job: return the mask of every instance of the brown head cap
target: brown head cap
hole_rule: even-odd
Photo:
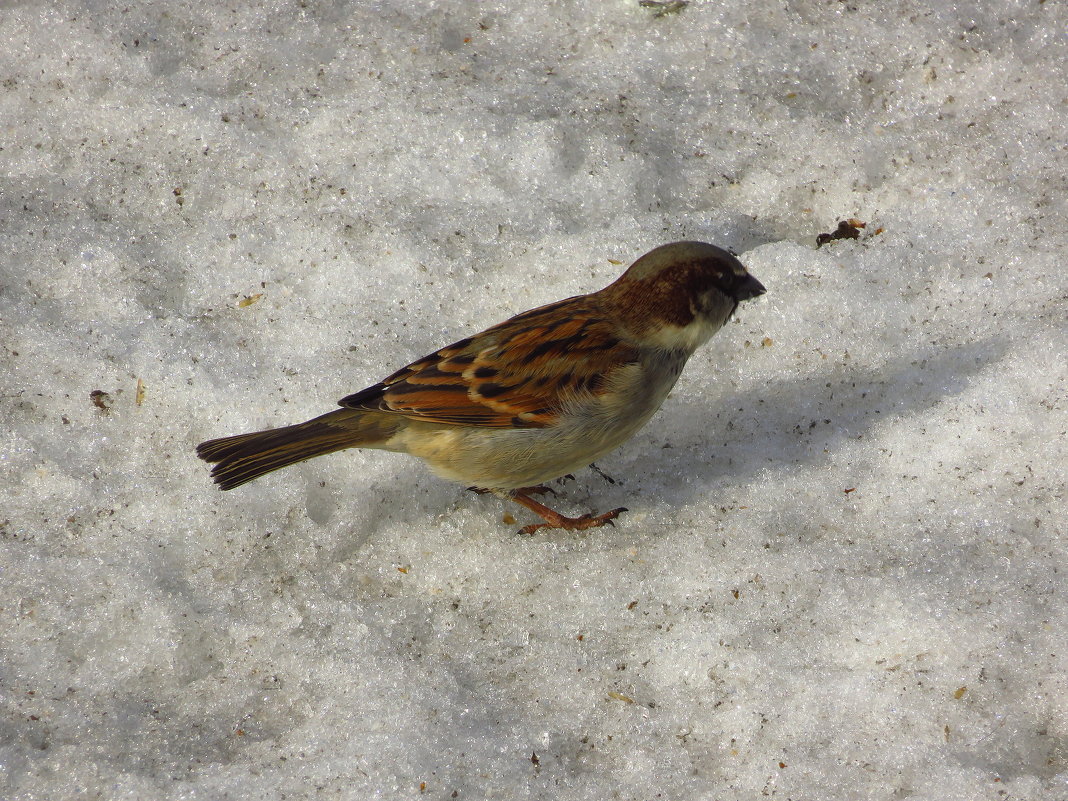
[[[614,283],[602,291],[606,299],[625,312],[632,327],[639,330],[656,321],[684,327],[691,322],[713,289],[735,303],[761,295],[766,291],[762,284],[750,275],[738,259],[728,251],[710,244],[693,241],[682,241],[658,247],[642,256]]]

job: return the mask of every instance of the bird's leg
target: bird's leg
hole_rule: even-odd
[[[591,463],[589,466],[592,470],[602,477],[607,482],[611,484],[616,484],[616,480],[607,474],[598,467],[595,463]]]
[[[599,515],[586,514],[577,518],[569,518],[536,501],[529,496],[530,488],[521,488],[509,491],[497,491],[493,493],[504,499],[509,499],[525,507],[544,519],[545,523],[533,524],[522,527],[521,533],[530,535],[541,529],[561,529],[569,531],[589,529],[607,524],[614,525],[613,521],[619,514],[629,510],[621,507]]]

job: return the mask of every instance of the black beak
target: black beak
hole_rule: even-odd
[[[757,297],[766,293],[766,288],[755,278],[751,275],[747,274],[745,278],[736,286],[732,289],[732,294],[735,300],[739,302]]]

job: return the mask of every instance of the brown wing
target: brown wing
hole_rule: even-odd
[[[473,337],[458,341],[403,368],[376,385],[342,399],[339,405],[398,413],[411,418],[444,423],[492,427],[542,427],[552,424],[567,400],[604,391],[607,376],[615,369],[638,359],[634,346],[620,340],[617,328],[605,320],[594,297],[578,296],[522,313]]]

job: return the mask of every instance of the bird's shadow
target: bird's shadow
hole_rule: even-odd
[[[828,461],[846,442],[864,440],[878,424],[910,425],[909,419],[964,391],[980,371],[1003,358],[1009,343],[991,339],[946,349],[901,356],[881,364],[839,364],[806,376],[778,379],[756,385],[739,394],[724,394],[710,407],[707,399],[680,396],[671,410],[665,410],[672,436],[647,433],[641,447],[652,452],[639,463],[661,477],[672,477],[662,482],[671,501],[686,501],[712,484],[743,484],[765,470],[790,465],[815,465]],[[685,473],[693,481],[679,481],[674,478]],[[924,435],[917,421],[915,436]]]

